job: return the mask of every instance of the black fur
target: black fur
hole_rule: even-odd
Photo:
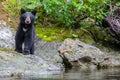
[[[35,10],[31,12],[27,12],[23,9],[21,9],[20,22],[18,26],[18,27],[15,38],[15,51],[20,52],[18,53],[23,53],[25,55],[30,54],[34,54],[34,43],[35,35],[34,24],[36,12]],[[24,49],[22,46],[24,42]],[[25,30],[27,31],[24,31]]]

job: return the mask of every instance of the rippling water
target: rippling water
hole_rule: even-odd
[[[110,68],[112,69],[108,69],[94,70],[90,71],[92,70],[81,70],[75,69],[69,70],[64,73],[51,75],[43,75],[36,77],[29,77],[31,76],[24,78],[13,78],[9,79],[11,78],[7,79],[6,78],[0,79],[1,80],[120,80],[120,68]]]

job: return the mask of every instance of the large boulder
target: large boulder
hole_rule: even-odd
[[[64,59],[64,58],[68,59],[68,61],[74,66],[76,65],[82,67],[86,68],[84,67],[89,67],[93,66],[97,68],[114,67],[112,66],[116,67],[114,66],[120,66],[120,59],[118,59],[113,56],[103,52],[99,49],[91,45],[86,44],[82,42],[77,39],[75,40],[69,39],[65,39],[63,43],[61,45],[58,50],[59,51],[59,55]],[[77,61],[77,65],[76,63]]]

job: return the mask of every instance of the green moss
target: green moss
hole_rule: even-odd
[[[88,33],[84,30],[80,28],[78,29],[74,29],[74,30],[69,28],[63,27],[50,26],[44,27],[40,27],[36,26],[35,28],[37,36],[42,38],[43,40],[48,41],[59,40],[63,40],[67,38],[74,38],[72,39],[78,38],[83,41],[89,43],[89,42],[93,42],[93,40],[90,35],[89,33]]]
[[[70,36],[69,30],[68,30],[64,28],[58,27],[49,26],[45,27],[36,27],[36,30],[35,28],[37,36],[42,38],[42,39],[47,41],[58,40],[63,40],[65,38]]]
[[[13,49],[9,49],[0,47],[0,51],[4,51],[8,52],[13,51]]]

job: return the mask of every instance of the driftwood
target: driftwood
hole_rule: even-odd
[[[62,58],[65,69],[71,69],[72,67],[72,65],[69,61],[65,56],[64,54],[62,55],[58,55]]]
[[[102,24],[102,26],[107,27],[109,28],[107,30],[108,32],[114,39],[117,43],[120,43],[120,7],[116,7],[116,5],[113,9],[112,7],[110,4],[110,15],[104,17]]]

